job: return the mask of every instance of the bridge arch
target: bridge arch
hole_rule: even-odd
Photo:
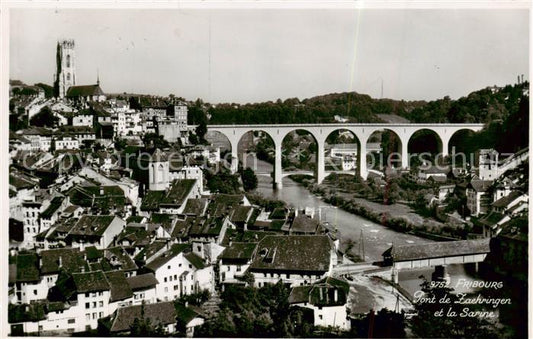
[[[461,128],[456,130],[450,135],[448,143],[448,152],[451,161],[454,166],[463,166],[472,161],[473,155],[469,154],[476,146],[468,143],[467,144],[467,140],[471,139],[475,132],[475,131],[469,128]]]
[[[431,128],[421,128],[412,133],[408,140],[409,166],[416,164],[420,161],[431,161],[435,160],[438,155],[443,155],[444,153],[444,145],[442,138],[438,131]],[[431,153],[430,156],[421,157],[421,154]]]
[[[271,175],[271,173],[264,173],[259,171],[257,160],[261,160],[270,163],[275,162],[275,140],[269,132],[263,129],[252,129],[244,133],[243,132],[237,143],[237,151],[239,163],[243,168],[249,167],[257,173]]]
[[[366,161],[361,152],[361,142],[359,136],[348,128],[338,128],[333,130],[329,131],[324,140],[324,171],[325,175],[329,173],[338,173],[355,175],[360,173],[361,165],[360,167],[361,161]]]
[[[236,143],[232,142],[231,137],[226,133],[221,131],[213,130],[208,130],[205,136],[205,138],[212,146],[220,149],[220,166],[232,170],[233,153],[237,149]]]
[[[307,169],[296,171],[299,174],[314,175],[320,183],[319,177],[324,178],[324,159],[323,155],[324,149],[324,142],[317,138],[317,134],[306,128],[295,128],[286,131],[280,141],[280,154],[286,153],[281,157],[280,176],[282,177],[297,173],[287,173],[283,174],[283,167],[287,167],[290,163],[297,164],[300,166],[304,165]],[[307,150],[301,148],[303,142],[305,147],[306,141],[301,140],[304,135],[310,136],[307,146]],[[293,138],[295,134],[298,139],[292,142],[286,138]],[[315,158],[315,162],[314,166],[310,166],[312,161],[313,155]],[[277,181],[276,185],[280,187],[279,183]],[[298,145],[295,144],[297,141]]]
[[[405,141],[402,139],[400,134],[393,128],[374,129],[371,134],[365,139],[367,155],[367,168],[375,170],[382,170],[387,167],[392,167],[396,168],[401,167],[405,167],[402,161],[403,158],[404,146]]]

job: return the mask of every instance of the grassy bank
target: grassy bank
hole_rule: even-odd
[[[390,228],[399,232],[409,233],[432,240],[443,241],[447,241],[461,239],[460,231],[452,226],[433,220],[429,220],[423,216],[414,213],[411,208],[406,205],[397,203],[395,204],[385,205],[370,201],[364,198],[356,197],[354,193],[346,189],[346,186],[340,187],[335,187],[325,184],[317,185],[307,176],[296,176],[290,176],[291,179],[307,188],[311,193],[320,195],[324,201],[340,208],[350,213],[352,213],[374,222]]]

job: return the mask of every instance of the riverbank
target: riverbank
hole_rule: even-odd
[[[346,211],[364,218],[399,232],[411,234],[428,239],[438,241],[450,241],[459,239],[442,234],[449,226],[441,222],[423,217],[413,212],[411,208],[405,204],[397,203],[386,205],[364,199],[349,193],[343,192],[323,184],[319,185],[313,184],[299,176],[290,176],[291,179],[304,187],[312,193],[320,196],[322,200]]]

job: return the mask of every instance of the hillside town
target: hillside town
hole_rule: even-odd
[[[209,335],[206,329],[223,312],[221,294],[237,285],[261,289],[280,284],[289,292],[282,298],[289,309],[302,309],[315,333],[352,334],[361,315],[353,313],[353,271],[381,273],[398,295],[406,293],[398,283],[397,270],[422,258],[479,255],[501,275],[512,274],[519,285],[527,284],[528,212],[528,147],[504,156],[493,149],[479,149],[476,154],[476,165],[470,168],[421,166],[416,170],[394,171],[412,184],[432,188],[418,201],[463,232],[441,248],[395,243],[369,268],[359,265],[333,224],[323,222],[320,210],[263,200],[243,189],[230,193],[211,190],[209,181],[216,171],[227,166],[224,147],[199,141],[205,137],[205,124],[192,121],[190,111],[196,103],[181,98],[126,94],[106,94],[98,76],[92,84],[80,85],[76,73],[74,40],[62,40],[57,43],[57,62],[54,86],[27,85],[19,80],[10,80],[9,180],[9,335],[68,335],[83,333],[102,336],[135,334],[142,326],[155,328],[160,334],[186,336]],[[357,150],[332,142],[327,151],[344,172],[357,171]],[[389,174],[375,170],[365,181],[379,189],[386,187]],[[383,145],[377,140],[367,145],[368,152],[383,152]],[[415,307],[403,296],[408,305],[399,315]],[[473,242],[458,248],[456,241]],[[362,263],[366,262],[363,248]]]

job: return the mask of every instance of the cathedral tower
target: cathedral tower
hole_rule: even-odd
[[[75,65],[75,57],[74,46],[75,48],[74,40],[63,40],[57,43],[56,62],[56,70],[54,86],[55,94],[56,97],[63,98],[66,96],[68,89],[76,84]]]

